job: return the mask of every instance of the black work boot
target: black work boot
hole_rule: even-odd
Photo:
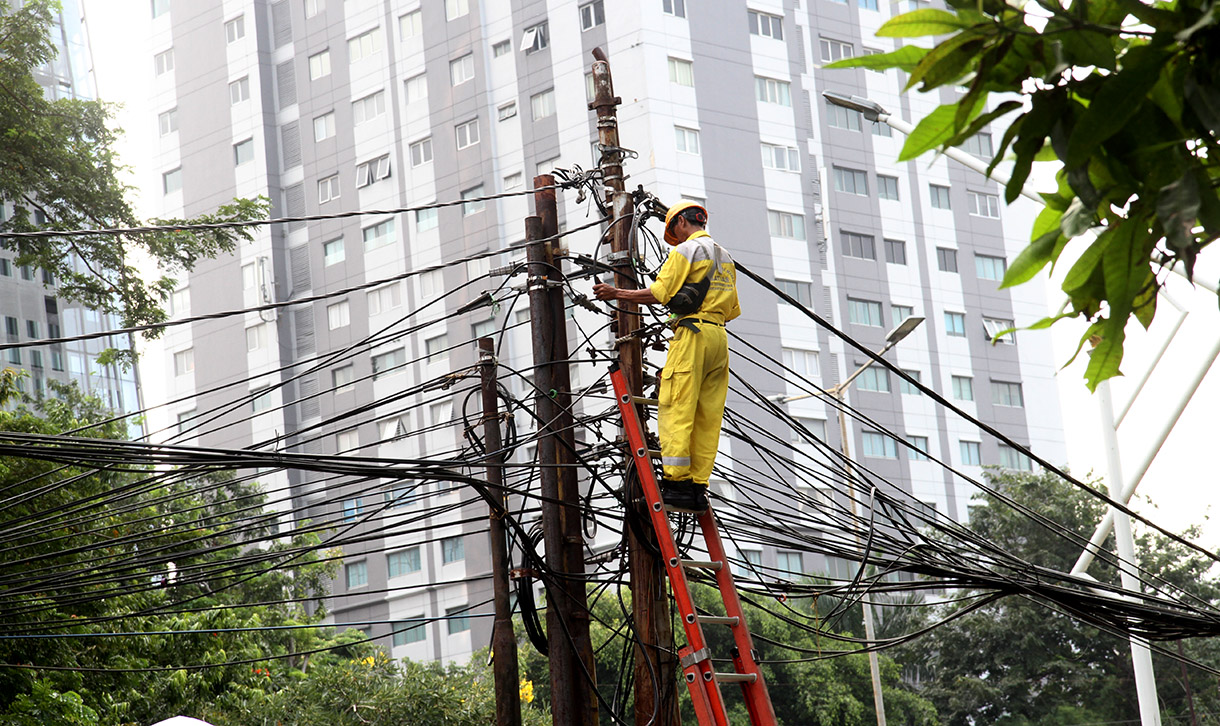
[[[662,479],[661,484],[662,500],[667,510],[698,514],[706,510],[709,505],[706,493],[706,486],[694,483],[691,479],[676,480],[670,479]]]

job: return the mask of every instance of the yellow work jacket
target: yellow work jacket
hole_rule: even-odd
[[[655,298],[663,304],[667,303],[684,284],[701,282],[708,274],[712,275],[710,286],[706,297],[698,311],[686,317],[698,317],[721,323],[731,321],[741,314],[736,287],[736,270],[731,256],[704,231],[697,231],[685,241],[673,247],[656,280],[650,287]]]

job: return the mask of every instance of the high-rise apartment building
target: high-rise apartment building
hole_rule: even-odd
[[[57,296],[55,275],[50,271],[16,264],[14,251],[0,245],[0,314],[3,318],[5,343],[22,343],[95,333],[120,327],[117,316],[92,310]],[[128,348],[129,341],[123,336],[107,336],[96,340],[60,343],[6,350],[0,360],[0,367],[26,372],[28,376],[18,379],[19,386],[30,396],[48,395],[47,381],[75,382],[82,392],[96,396],[114,411],[132,412],[140,409],[134,372],[112,365],[97,365],[97,355],[107,348]],[[51,42],[59,52],[50,62],[35,70],[35,78],[49,99],[90,99],[94,97],[94,84],[87,35],[79,0],[64,0],[54,15],[49,31]],[[0,202],[0,221],[12,214],[14,199]],[[37,209],[31,214],[36,223],[44,222],[43,212]]]
[[[873,33],[889,16],[921,4],[862,0],[595,0],[588,2],[481,0],[153,0],[154,134],[163,216],[198,215],[236,196],[269,196],[279,217],[390,209],[525,190],[537,172],[596,163],[596,118],[589,109],[591,49],[605,48],[613,66],[623,144],[639,155],[627,163],[630,187],[640,183],[663,199],[695,198],[709,206],[711,233],[740,261],[875,350],[888,330],[910,315],[927,321],[889,355],[900,367],[1052,461],[1065,458],[1049,342],[1003,330],[1041,318],[1046,304],[1037,285],[998,290],[1007,261],[1025,245],[1031,216],[1000,204],[997,185],[944,159],[897,165],[902,136],[821,100],[824,89],[868,97],[914,122],[958,91],[899,95],[905,79],[897,72],[825,71],[829,60],[894,48]],[[529,319],[522,309],[456,311],[501,282],[486,275],[501,260],[460,265],[323,301],[179,327],[167,332],[168,355],[156,373],[171,382],[161,422],[212,446],[245,446],[275,440],[288,450],[411,458],[451,452],[463,442],[451,394],[434,390],[400,399],[411,387],[476,361],[470,338]],[[417,492],[455,507],[450,514],[418,520],[418,509],[381,482],[343,483],[293,472],[267,474],[268,486],[290,494],[296,517],[330,518],[340,527],[364,528],[368,535],[348,549],[331,611],[338,622],[363,622],[397,657],[456,658],[486,644],[491,623],[461,618],[467,607],[483,613],[489,590],[483,503],[457,508],[462,493],[432,484]],[[512,196],[431,210],[292,223],[265,228],[230,257],[201,263],[175,298],[174,313],[201,314],[287,301],[359,285],[521,241],[529,197]],[[1030,463],[874,366],[849,391],[852,404],[918,448],[975,476],[988,463],[1023,469]],[[731,330],[788,367],[829,388],[864,361],[795,310],[753,285]],[[959,520],[965,518],[970,485],[884,436],[853,424],[853,452],[868,469],[899,483],[915,499]],[[814,397],[786,404],[809,429],[835,443],[839,438],[834,411]],[[762,551],[741,554],[793,572],[833,571],[838,564],[818,556]],[[522,326],[507,332],[502,360],[525,370],[531,354]],[[560,199],[560,223],[573,228],[586,220],[586,208],[567,193]],[[743,363],[738,369],[773,396],[799,392]],[[599,232],[590,229],[567,239],[572,250],[593,253]],[[451,616],[389,637],[390,622]],[[225,411],[202,429],[190,430],[196,412]],[[973,153],[991,155],[991,135],[971,140]]]

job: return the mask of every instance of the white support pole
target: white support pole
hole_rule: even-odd
[[[1117,495],[1112,495],[1113,499],[1124,505],[1128,503],[1158,453],[1214,363],[1220,358],[1220,337],[1218,337],[1206,357],[1201,363],[1189,383],[1186,391],[1178,400],[1173,411],[1169,415],[1157,434],[1130,480],[1126,481]],[[1112,530],[1114,523],[1114,509],[1109,509],[1070,572],[1075,575],[1085,573],[1101,546]]]
[[[1161,726],[1161,721],[1150,649],[1146,642],[1132,636],[1130,640],[1137,695],[1142,726]],[[1109,381],[1103,381],[1097,388],[1102,421],[1102,430],[1105,441],[1110,497],[1120,499],[1123,487],[1120,455]],[[1135,559],[1134,544],[1129,514],[1112,510],[1117,543],[1117,552],[1120,559],[1120,577],[1123,588],[1136,593],[1142,590],[1134,567]]]

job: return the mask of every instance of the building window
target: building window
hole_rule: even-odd
[[[305,17],[310,18],[314,17],[325,9],[325,0],[305,0]]]
[[[390,177],[390,155],[384,155],[356,166],[357,188],[367,187],[378,181],[383,180]]]
[[[385,114],[385,96],[384,91],[378,91],[353,102],[353,124],[357,126]]]
[[[662,0],[662,7],[665,14],[683,18],[686,18],[685,0]]]
[[[497,120],[504,121],[514,117],[517,115],[517,103],[514,101],[503,104],[497,108]]]
[[[225,23],[225,27],[227,42],[231,44],[245,37],[245,32],[244,15],[240,15],[235,18]]]
[[[671,57],[668,60],[669,82],[682,86],[693,87],[693,63],[688,60]]]
[[[900,393],[907,395],[922,395],[921,390],[905,378],[900,377]],[[903,370],[904,373],[916,382],[921,382],[921,373],[917,370]]]
[[[830,103],[826,101],[825,105],[827,117],[827,122],[830,127],[859,132],[862,127],[862,117],[860,112]]]
[[[338,238],[323,243],[324,261],[324,265],[328,266],[345,261],[345,247],[343,238]]]
[[[546,49],[549,45],[549,29],[547,23],[543,23],[526,29],[523,34],[521,45],[521,50],[528,55]]]
[[[421,209],[416,211],[416,228],[417,232],[422,232],[438,228],[438,210],[433,207],[428,209]]]
[[[182,317],[190,314],[190,297],[189,288],[182,288],[171,293],[170,298],[170,314],[173,316]]]
[[[508,39],[494,43],[491,47],[493,55],[493,58],[498,58],[506,55],[511,52],[511,43]]]
[[[174,69],[174,63],[173,48],[154,55],[155,75],[160,76],[166,74]]]
[[[178,130],[177,108],[173,108],[158,115],[158,123],[160,136],[165,136]]]
[[[951,209],[949,191],[949,187],[933,184],[929,184],[931,207],[938,209]]]
[[[474,214],[484,211],[486,204],[486,200],[476,199],[485,195],[484,186],[481,184],[475,187],[462,191],[461,196],[462,200],[471,199],[476,201],[465,202],[462,206],[464,216],[468,216]]]
[[[229,88],[231,105],[235,105],[249,99],[249,81],[248,77],[243,77],[230,83]]]
[[[699,133],[697,130],[676,126],[674,126],[675,131],[676,147],[679,152],[699,155]]]
[[[749,30],[750,34],[779,40],[783,40],[783,17],[763,13],[750,10],[748,14]]]
[[[523,176],[522,172],[515,172],[504,177],[503,184],[505,191],[523,186]]]
[[[415,618],[395,623],[392,638],[392,642],[393,646],[401,646],[413,643],[422,642],[426,641],[426,624],[422,622],[418,622],[418,624],[412,624],[423,619],[422,615]]]
[[[965,441],[959,441],[961,463],[965,465],[981,466],[981,445],[979,442]]]
[[[805,442],[811,437],[820,441],[826,441],[826,421],[823,419],[818,419],[796,416],[794,416],[796,426],[791,427],[790,431],[792,440],[796,442]]]
[[[790,82],[757,76],[755,77],[758,102],[775,104],[787,107],[791,107]]]
[[[428,95],[426,74],[419,74],[404,81],[405,93],[407,103],[417,103],[426,99]]]
[[[335,393],[347,392],[354,380],[354,365],[345,365],[332,370],[332,387]]]
[[[870,130],[871,134],[879,137],[890,138],[892,137],[892,128],[887,123],[879,122],[872,122]]]
[[[998,464],[1000,467],[1020,471],[1028,472],[1033,470],[1033,465],[1030,457],[1014,448],[1005,444],[999,444],[998,451]]]
[[[804,572],[802,554],[798,552],[778,551],[776,555],[777,561],[777,569],[781,577],[788,579],[797,579],[803,576]]]
[[[820,57],[822,61],[827,63],[854,57],[854,47],[852,44],[825,38],[819,38]]]
[[[1024,404],[1023,399],[1022,384],[1018,382],[1006,382],[991,380],[992,402],[994,405],[1012,407],[1023,407]]]
[[[422,33],[422,11],[417,9],[400,16],[399,23],[400,39],[405,41],[410,38],[419,37]]]
[[[400,551],[387,554],[387,569],[389,578],[398,577],[421,571],[421,555],[419,546],[415,546]]]
[[[864,370],[857,379],[857,390],[864,391],[891,393],[891,388],[889,372],[883,368],[872,366]]]
[[[254,160],[254,144],[252,139],[247,139],[234,145],[234,159],[235,165],[240,165]]]
[[[314,119],[313,123],[315,135],[315,142],[320,142],[336,135],[335,115],[332,111]]]
[[[998,318],[984,317],[983,322],[986,338],[991,341],[1001,344],[1015,344],[1015,322],[1010,319],[1002,319]]]
[[[350,309],[348,301],[344,300],[327,306],[328,329],[333,330],[350,325]]]
[[[442,334],[425,339],[425,355],[429,363],[433,363],[442,362],[448,360],[449,349],[447,334]]]
[[[170,0],[151,0],[151,7],[152,17],[155,18],[159,17],[169,11]]]
[[[799,158],[799,150],[794,147],[761,143],[762,161],[764,167],[783,171],[800,172]]]
[[[175,376],[182,376],[194,372],[194,360],[192,347],[187,349],[173,353],[173,363]]]
[[[409,147],[410,161],[412,167],[417,167],[432,161],[433,157],[433,152],[431,138],[429,137],[413,143]]]
[[[12,261],[8,258],[0,258],[0,276],[11,277],[13,276],[13,272]]]
[[[965,316],[963,313],[951,312],[946,311],[944,314],[945,326],[947,335],[957,337],[963,337],[966,335],[965,330]]]
[[[311,80],[317,80],[329,75],[331,71],[331,67],[329,50],[328,49],[308,57]]]
[[[875,11],[879,10],[878,4],[878,0],[858,0],[858,7],[862,9]]]
[[[883,433],[864,431],[862,435],[862,455],[866,457],[893,459],[897,459],[897,442]]]
[[[252,412],[259,413],[271,409],[273,404],[272,390],[268,387],[264,387],[250,392]]]
[[[605,23],[604,4],[604,0],[595,0],[579,7],[581,31],[585,31],[601,25]]]
[[[998,219],[1000,216],[998,196],[991,194],[972,192],[968,192],[969,211],[971,215]]]
[[[928,461],[928,455],[929,441],[927,436],[906,435],[905,439],[909,446],[907,450],[907,458],[912,461]]]
[[[447,20],[451,21],[459,17],[466,16],[469,12],[469,0],[446,0],[446,16]]]
[[[458,125],[455,128],[457,148],[462,149],[468,148],[479,143],[480,137],[478,119],[476,118]]]
[[[456,87],[473,79],[475,74],[473,53],[469,53],[450,62],[451,85]]]
[[[554,89],[549,89],[531,96],[530,100],[533,120],[535,121],[555,115],[555,104]]]
[[[400,307],[401,303],[401,289],[398,283],[393,283],[369,291],[366,296],[369,315],[376,315]]]
[[[967,376],[961,376],[953,375],[951,378],[952,396],[957,400],[970,401],[974,401],[972,378]]]
[[[894,264],[903,265],[907,264],[905,241],[901,240],[885,239],[884,242],[887,263]]]
[[[470,623],[468,614],[468,606],[460,606],[462,607],[451,608],[446,610],[447,626],[447,632],[451,635],[469,631],[470,629]]]
[[[776,287],[794,299],[802,306],[808,308],[812,306],[812,283],[805,281],[801,281],[778,278],[775,281]],[[788,304],[786,300],[780,298],[781,303]]]
[[[336,433],[336,453],[341,454],[349,454],[357,451],[360,447],[358,429],[349,429],[351,430],[341,431]]]
[[[181,168],[177,168],[163,174],[163,190],[165,194],[169,194],[178,191],[182,189],[182,172]]]
[[[898,178],[884,175],[877,175],[878,187],[878,194],[880,199],[897,201],[900,199],[899,195]]]
[[[845,256],[872,260],[876,259],[874,238],[871,236],[842,231],[840,234],[843,253]]]
[[[388,219],[373,225],[362,230],[362,236],[364,245],[366,250],[372,249],[386,245],[394,241],[394,223],[393,219]]]
[[[340,197],[340,191],[339,176],[335,174],[318,181],[318,193],[319,203],[325,203]]]
[[[812,350],[784,347],[782,351],[782,360],[785,368],[797,375],[800,379],[809,380],[820,378],[820,368],[817,350]]]
[[[1002,281],[1006,272],[1006,260],[1002,257],[975,254],[976,270],[977,278],[995,281]]]
[[[19,266],[21,279],[29,281],[33,281],[35,278],[34,268],[28,265]]]
[[[382,46],[380,28],[375,28],[348,40],[349,62],[353,63],[379,53]]]
[[[848,314],[849,322],[860,325],[879,327],[882,325],[881,302],[848,298]]]
[[[266,324],[257,324],[245,329],[247,345],[247,351],[251,352],[259,350],[265,347],[266,343]]]
[[[464,537],[460,535],[459,536],[449,537],[441,539],[442,561],[443,564],[450,564],[464,560]]]
[[[769,229],[771,236],[785,238],[801,240],[805,240],[805,228],[803,215],[772,210],[768,210]]]
[[[401,371],[402,367],[406,361],[404,349],[400,348],[391,351],[375,355],[371,359],[374,380],[386,375]]]
[[[867,174],[862,171],[835,166],[833,170],[835,191],[856,195],[868,196]]]
[[[936,251],[938,268],[941,272],[958,273],[957,258],[957,250],[950,248],[937,247]]]
[[[348,589],[364,586],[368,584],[367,562],[363,561],[345,564],[345,570],[346,580]]]
[[[961,149],[975,156],[988,160],[992,159],[994,155],[993,151],[991,134],[987,132],[979,132],[965,140],[960,146]]]

